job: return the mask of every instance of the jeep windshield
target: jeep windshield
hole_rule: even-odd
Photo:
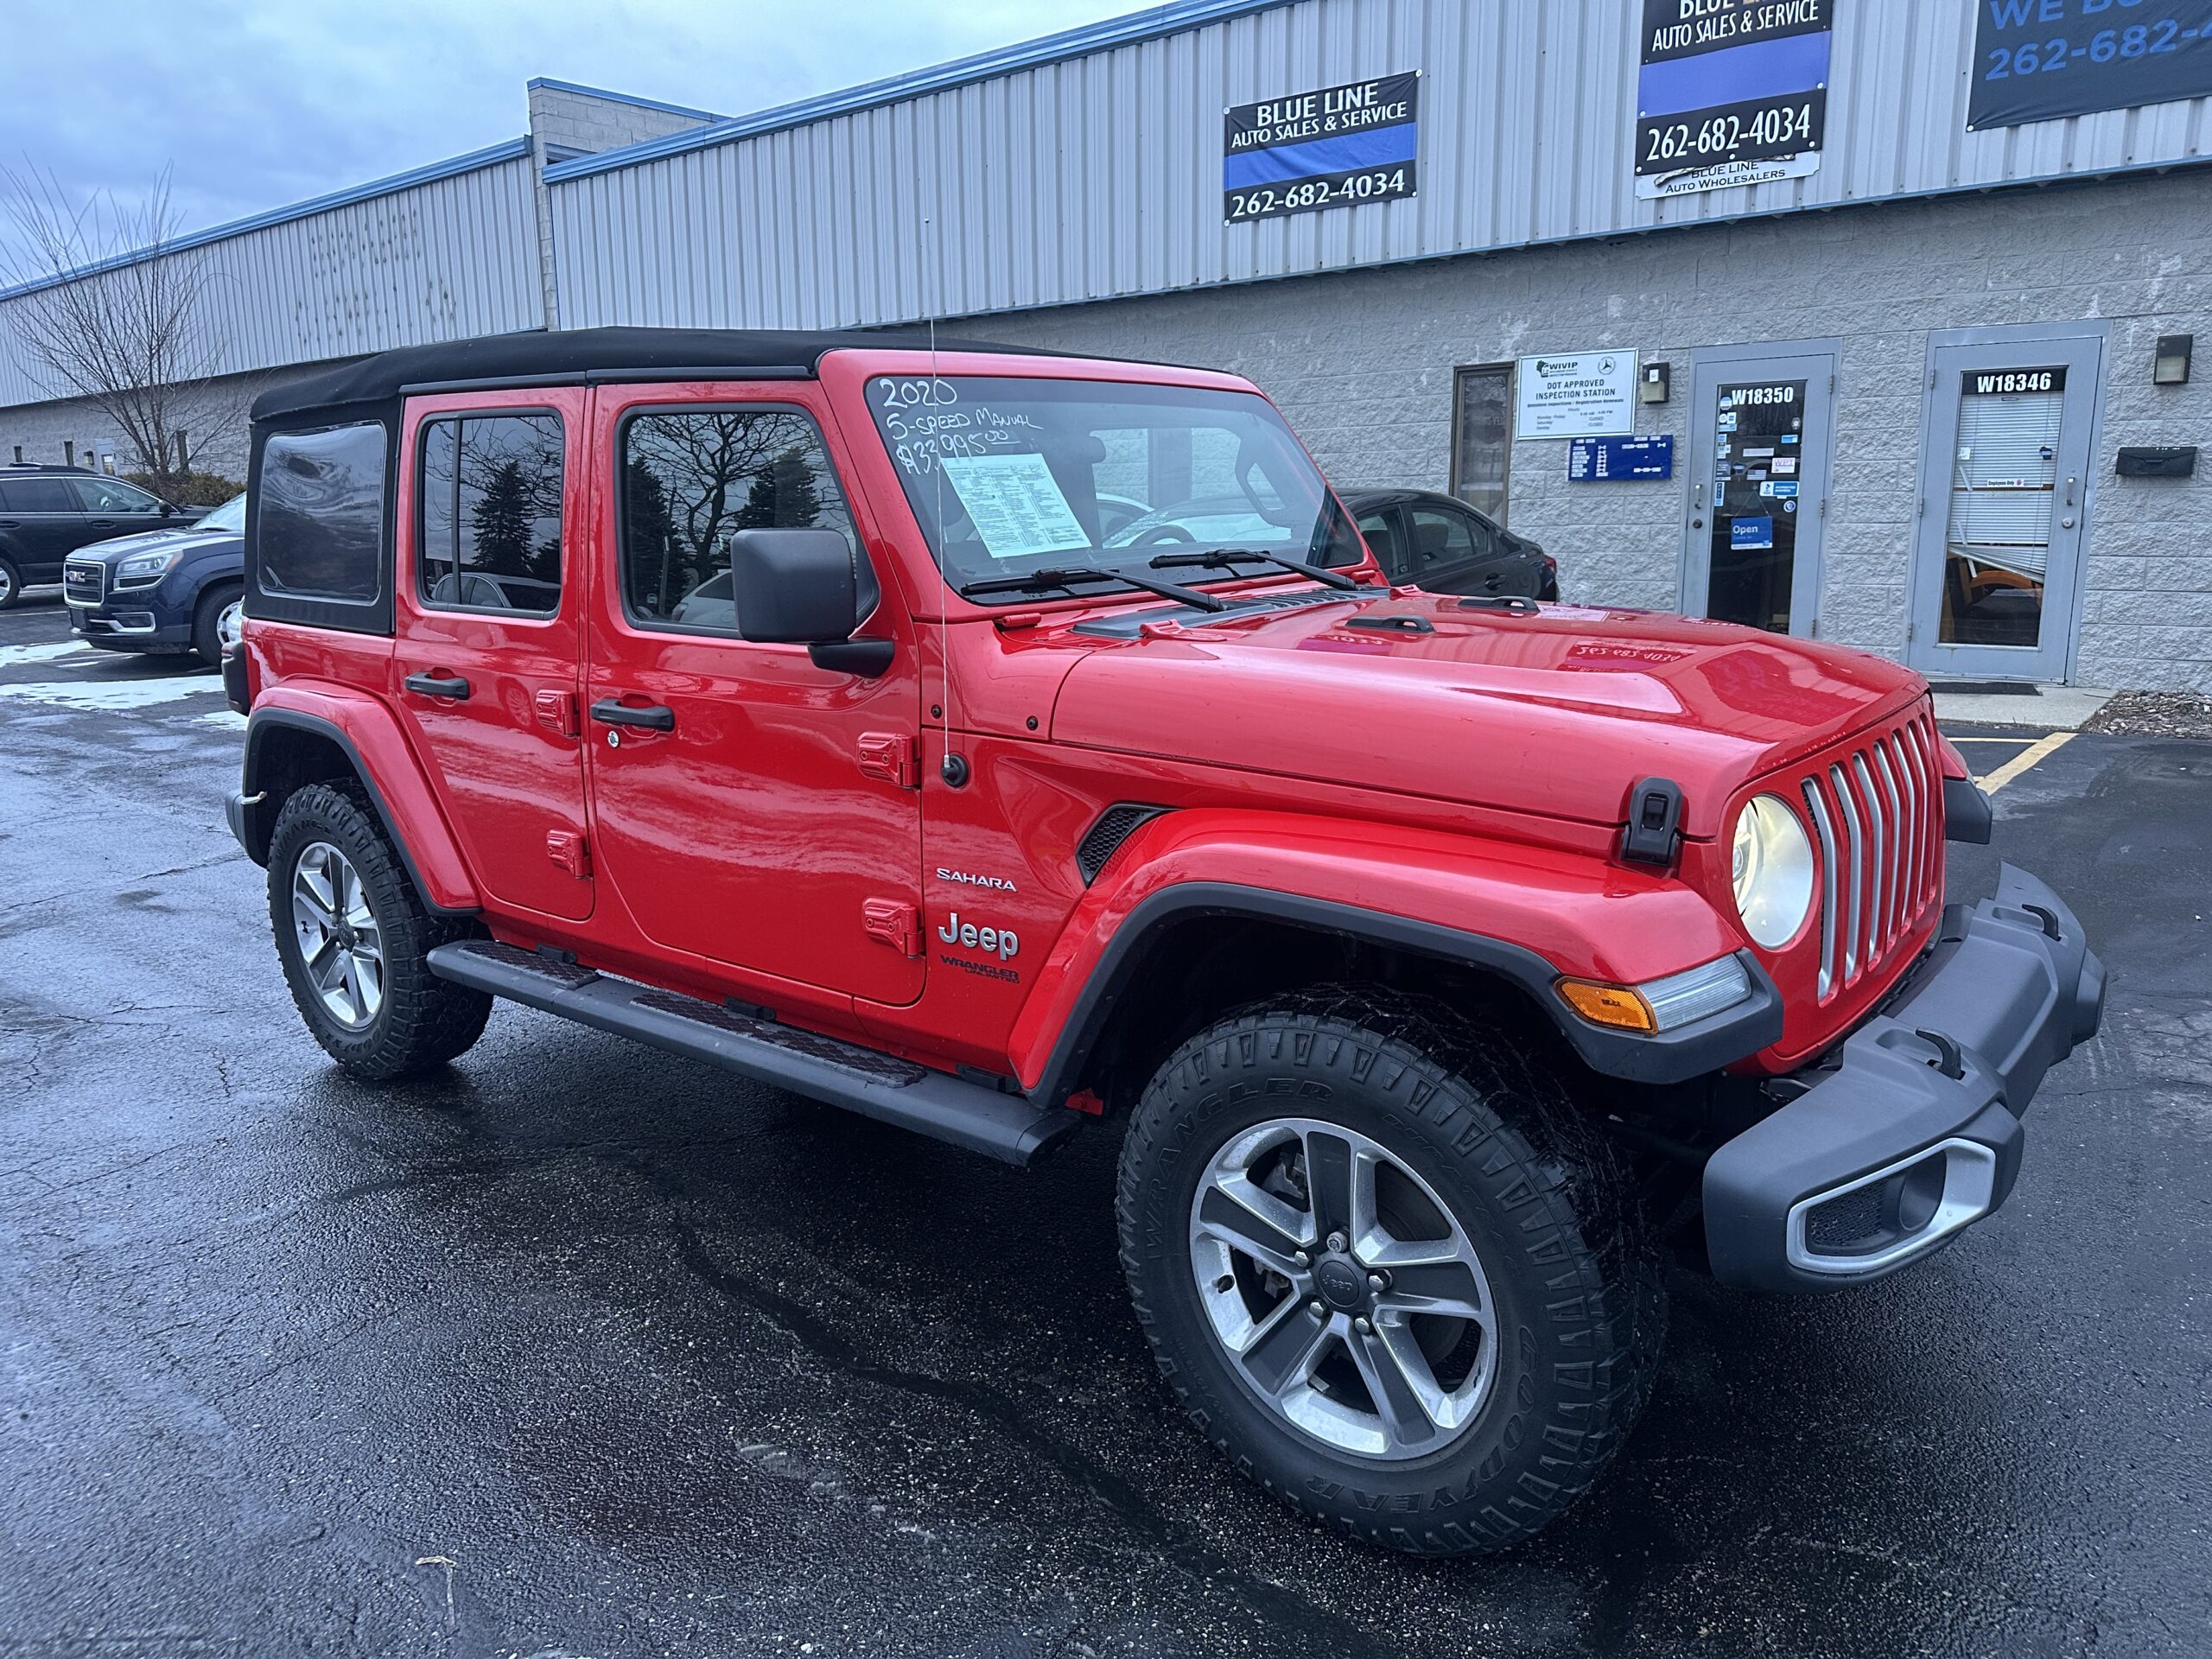
[[[1160,592],[1160,556],[1236,550],[1334,567],[1357,563],[1362,545],[1317,470],[1271,405],[1254,394],[1143,384],[951,375],[878,377],[868,383],[868,400],[915,516],[949,583],[981,603],[1001,603],[1064,591],[1113,592],[1118,583]],[[1245,579],[1268,573],[1256,556],[1213,572],[1174,571],[1183,582]]]

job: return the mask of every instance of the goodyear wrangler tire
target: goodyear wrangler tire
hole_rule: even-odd
[[[1134,1117],[1122,1155],[1117,1203],[1122,1260],[1139,1318],[1167,1382],[1202,1431],[1249,1477],[1314,1516],[1370,1541],[1418,1554],[1495,1550],[1529,1537],[1586,1491],[1619,1449],[1648,1395],[1665,1316],[1661,1269],[1608,1143],[1585,1127],[1560,1086],[1503,1032],[1473,1026],[1440,1004],[1345,988],[1271,1000],[1228,1018],[1185,1043],[1154,1075]]]
[[[343,1069],[368,1081],[390,1081],[435,1069],[472,1046],[486,1028],[493,998],[436,977],[426,963],[431,948],[466,934],[468,924],[440,919],[428,913],[366,802],[346,787],[311,784],[288,797],[273,829],[267,871],[270,920],[283,969],[302,1017],[320,1045]]]

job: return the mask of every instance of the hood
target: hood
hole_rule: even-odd
[[[182,544],[189,547],[243,542],[240,531],[230,530],[201,531],[194,526],[185,525],[137,532],[98,542],[76,550],[70,556],[109,562],[143,552],[170,550]]]
[[[1087,652],[1065,679],[1053,713],[1054,739],[1610,825],[1623,822],[1629,787],[1645,777],[1669,777],[1685,789],[1685,831],[1712,837],[1728,795],[1747,781],[1906,708],[1927,692],[1918,675],[1872,655],[1729,625],[1657,613],[1550,604],[1531,613],[1465,607],[1452,597],[1402,592],[1207,623],[1154,625]],[[1066,643],[1091,639],[1068,627]]]

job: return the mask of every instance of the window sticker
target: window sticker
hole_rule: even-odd
[[[943,456],[939,464],[973,522],[988,555],[995,561],[1090,547],[1091,540],[1076,518],[1043,456],[1034,454],[976,457]]]

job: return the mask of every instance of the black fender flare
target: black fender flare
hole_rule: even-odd
[[[334,722],[299,710],[282,708],[259,708],[249,716],[240,787],[226,802],[226,817],[232,833],[253,863],[266,868],[277,809],[268,802],[262,772],[265,739],[273,729],[300,730],[330,742],[343,754],[355,778],[367,795],[420,902],[430,914],[454,917],[477,915],[475,908],[454,908],[436,903],[422,875],[395,816],[351,738]]]
[[[1672,1031],[1648,1036],[1605,1030],[1579,1019],[1554,994],[1560,970],[1541,955],[1518,944],[1436,924],[1297,894],[1222,882],[1186,882],[1164,887],[1141,901],[1113,934],[1053,1046],[1032,1097],[1046,1102],[1065,1099],[1084,1073],[1118,1004],[1140,974],[1149,950],[1173,926],[1208,915],[1263,919],[1437,958],[1494,975],[1522,989],[1548,1014],[1586,1065],[1604,1075],[1649,1084],[1677,1084],[1720,1069],[1781,1039],[1784,1003],[1771,978],[1749,950],[1738,951],[1753,990],[1744,1002]]]

